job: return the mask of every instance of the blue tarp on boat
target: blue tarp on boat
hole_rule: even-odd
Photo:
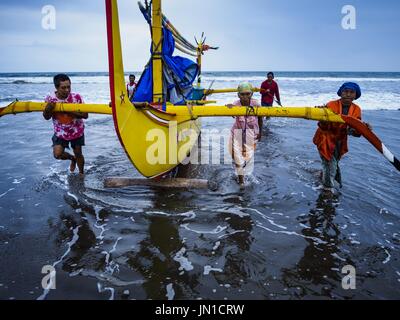
[[[173,56],[175,48],[175,41],[171,32],[163,27],[163,48],[162,52],[163,62],[163,92],[167,102],[170,102],[176,105],[185,104],[185,100],[190,100],[193,89],[192,85],[199,72],[199,68],[197,64],[189,59],[178,56]],[[134,102],[153,102],[153,81],[152,66],[151,59],[144,71],[142,76],[138,84],[136,92],[133,98]]]

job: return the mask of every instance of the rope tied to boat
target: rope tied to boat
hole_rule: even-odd
[[[190,103],[186,103],[186,106],[188,110],[191,120],[196,120],[197,118],[197,116],[196,118],[193,112],[193,105]]]

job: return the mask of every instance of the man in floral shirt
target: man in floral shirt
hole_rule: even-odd
[[[82,152],[82,148],[85,144],[84,127],[84,119],[88,119],[88,113],[70,112],[54,112],[56,102],[57,103],[73,103],[80,104],[84,103],[82,97],[78,94],[71,92],[71,80],[66,74],[59,74],[54,77],[54,83],[56,90],[53,94],[49,94],[44,101],[48,103],[42,115],[47,120],[53,119],[54,131],[54,135],[52,139],[53,143],[53,153],[55,158],[59,160],[67,160],[71,161],[70,170],[73,173],[78,165],[80,175],[84,175],[84,168],[85,160]],[[70,144],[75,155],[65,152],[65,148],[69,148]]]

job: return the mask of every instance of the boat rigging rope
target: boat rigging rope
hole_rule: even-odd
[[[180,51],[185,54],[189,55],[193,57],[197,57],[197,55],[181,47],[179,43],[177,41],[175,44],[176,49]]]
[[[176,28],[175,28],[164,14],[162,14],[162,21],[163,27],[167,28],[170,32],[171,31],[176,41],[179,41],[181,46],[190,51],[197,52],[197,47],[192,44],[182,36]],[[139,2],[138,4],[140,9],[146,20],[150,25],[151,23],[151,11],[150,7],[153,3],[151,1],[149,6],[146,0],[146,7],[145,7]]]
[[[190,115],[191,119],[191,120],[195,120],[195,118],[193,112],[193,105],[188,103],[187,102],[186,106]]]
[[[245,151],[245,145],[247,141],[246,142],[247,133],[247,129],[248,117],[252,116],[256,116],[256,112],[253,106],[252,107],[251,105],[246,107],[245,124],[242,134],[242,149],[244,153]]]
[[[216,80],[215,79],[213,80],[212,81],[208,89],[207,88],[207,92],[206,90],[203,95],[202,100],[205,100],[206,99],[209,94],[210,96],[211,90]]]
[[[192,122],[196,127],[199,133],[200,131],[201,133],[201,129],[196,120],[197,120],[197,117],[194,115],[193,110],[193,105],[190,103],[186,103],[186,106],[190,115],[191,120]]]
[[[189,47],[186,45],[178,38],[172,33],[173,39],[174,37],[175,44],[179,44],[180,46],[188,51],[193,53],[194,54],[196,53],[197,55],[197,50],[194,50]]]

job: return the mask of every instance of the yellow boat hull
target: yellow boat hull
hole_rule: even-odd
[[[200,120],[194,120],[189,116],[176,116],[153,110],[144,110],[136,109],[128,99],[126,93],[120,35],[117,0],[106,0],[106,5],[108,40],[111,103],[116,132],[125,151],[132,163],[143,176],[153,178],[160,176],[174,169],[177,165],[185,160],[196,143],[200,130]]]

